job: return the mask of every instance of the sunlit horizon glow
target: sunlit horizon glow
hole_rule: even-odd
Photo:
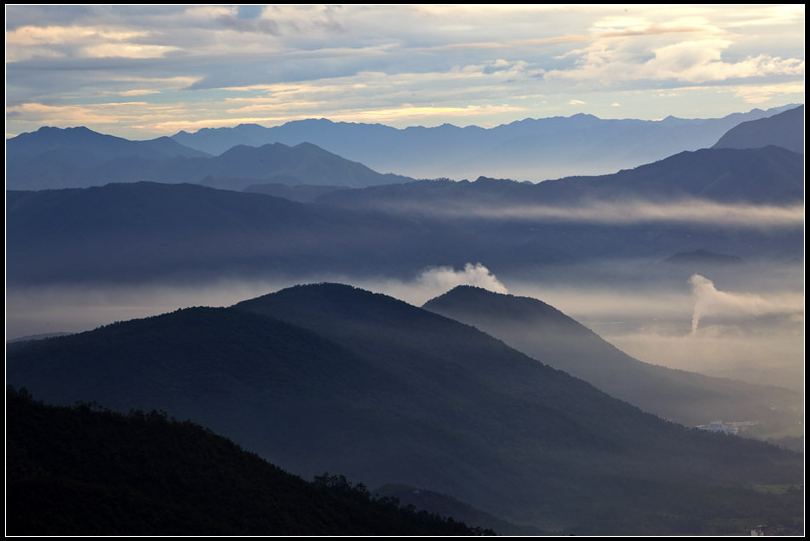
[[[327,118],[335,121],[381,123],[395,127],[451,125],[492,127],[517,120],[588,113],[603,118],[717,118],[731,113],[804,102],[804,5],[488,5],[446,5],[116,6],[6,5],[6,136],[37,130],[42,125],[61,127],[83,126],[119,137],[145,139],[208,127],[234,126],[247,121],[272,126],[307,118]]]

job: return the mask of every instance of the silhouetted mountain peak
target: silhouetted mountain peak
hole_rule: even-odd
[[[297,314],[317,313],[319,318],[350,318],[354,320],[376,322],[385,319],[405,320],[416,311],[425,312],[420,309],[395,298],[348,285],[336,283],[320,283],[293,286],[280,291],[238,303],[235,307],[267,314],[277,314],[286,313],[292,318]]]
[[[450,317],[463,313],[478,320],[505,321],[509,320],[532,324],[552,325],[568,331],[579,331],[592,335],[591,331],[549,304],[537,299],[494,292],[477,286],[461,285],[442,295],[430,300],[422,306],[426,309]]]
[[[804,154],[804,105],[765,118],[744,122],[734,127],[724,134],[712,148],[734,148],[738,149],[761,148],[772,146],[782,147],[800,154]]]

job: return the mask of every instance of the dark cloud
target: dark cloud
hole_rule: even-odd
[[[39,26],[48,25],[70,25],[95,13],[95,6],[43,5],[25,5],[21,6],[6,6],[6,31],[12,31],[24,26],[35,25]]]

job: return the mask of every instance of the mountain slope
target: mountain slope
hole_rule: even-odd
[[[804,197],[803,155],[778,147],[771,146],[759,149],[704,149],[692,152],[683,152],[649,164],[607,175],[568,177],[534,184],[495,179],[481,178],[474,182],[428,181],[329,193],[319,198],[321,202],[348,206],[411,210],[426,206],[425,212],[438,212],[444,207],[461,214],[467,205],[474,205],[543,204],[551,205],[627,201],[633,202],[646,201],[672,203],[685,200],[698,199],[723,203],[785,204],[802,202]]]
[[[766,118],[744,122],[736,126],[723,135],[712,148],[759,148],[769,146],[779,146],[800,154],[804,154],[804,105]]]
[[[6,396],[6,453],[7,534],[17,535],[469,535],[475,532],[461,523],[399,509],[391,501],[372,499],[361,485],[353,485],[339,476],[322,476],[309,484],[193,423],[169,421],[158,412],[134,412],[126,416],[96,409],[85,404],[72,408],[49,406],[33,401],[27,393],[10,390]]]
[[[205,424],[294,473],[307,476],[328,469],[375,486],[390,483],[410,484],[451,495],[505,519],[555,531],[586,532],[677,532],[738,531],[738,514],[749,504],[759,510],[746,517],[757,522],[799,512],[781,499],[750,490],[754,484],[789,484],[801,481],[801,457],[764,444],[694,431],[662,420],[608,396],[588,384],[535,361],[471,327],[387,297],[341,285],[324,284],[287,289],[224,309],[189,309],[148,319],[121,323],[77,335],[8,347],[7,381],[49,401],[102,400],[114,409],[155,408]],[[686,520],[695,504],[709,509],[709,521]],[[673,519],[660,520],[665,509]]]
[[[62,129],[50,127],[43,127],[35,132],[25,133],[6,141],[6,189],[43,189],[87,186],[117,180],[117,174],[127,173],[119,170],[105,171],[105,164],[112,162],[119,164],[133,163],[142,168],[148,164],[173,160],[179,157],[187,158],[208,156],[206,153],[186,147],[169,138],[162,138],[146,141],[132,141],[95,132],[84,127]]]
[[[593,332],[548,304],[533,298],[501,294],[469,286],[460,286],[425,303],[424,308],[474,326],[500,339],[538,360],[589,382],[612,396],[622,399],[660,416],[688,425],[708,424],[712,420],[754,420],[763,424],[758,430],[775,432],[800,423],[802,398],[799,394],[782,388],[752,385],[732,380],[711,377],[644,363],[630,357],[603,340]]]
[[[7,192],[6,205],[7,229],[7,283],[99,281],[105,282],[146,281],[160,279],[190,281],[214,277],[246,277],[351,271],[384,272],[394,275],[420,268],[454,252],[469,250],[473,243],[468,234],[447,228],[439,229],[402,218],[388,216],[378,212],[362,212],[294,202],[264,195],[233,192],[185,184],[131,183],[84,189],[29,192]]]

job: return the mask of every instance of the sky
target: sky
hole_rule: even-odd
[[[205,6],[75,5],[6,5],[6,137],[46,126],[86,126],[93,130],[132,139],[145,139],[204,128],[253,123],[269,126],[306,118],[327,118],[334,121],[380,123],[397,127],[450,125],[491,127],[517,120],[588,113],[603,118],[717,118],[731,113],[804,102],[804,5],[628,5],[346,5]]]

